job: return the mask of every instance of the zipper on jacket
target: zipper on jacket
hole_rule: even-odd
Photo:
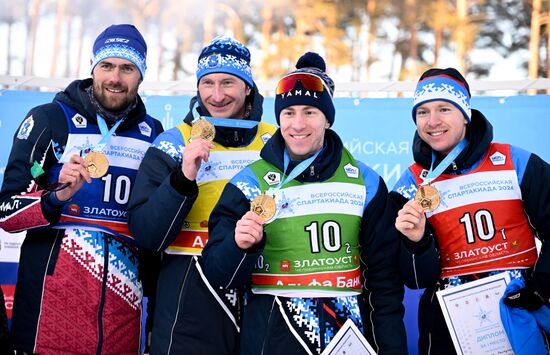
[[[452,165],[452,167],[453,171],[457,171],[458,169],[457,165],[453,160]]]
[[[106,286],[107,282],[109,266],[109,244],[110,238],[107,234],[102,232],[101,234],[102,236],[104,248],[104,258],[103,273],[101,291],[101,296],[98,313],[98,344],[96,352],[97,355],[101,355],[104,338],[103,337],[103,312],[105,305]]]
[[[319,322],[320,348],[322,352],[325,348],[325,346],[324,342],[326,329],[325,326],[325,313],[323,305],[324,305],[324,302],[322,298],[316,298],[318,307],[317,306],[317,310],[319,317]]]
[[[261,355],[265,354],[264,353],[265,343],[269,333],[270,327],[271,319],[275,305],[277,296],[275,296],[273,297],[272,306],[268,317],[267,326],[267,331],[262,344]]]
[[[310,176],[315,176],[314,166],[312,166],[314,165],[310,166]]]

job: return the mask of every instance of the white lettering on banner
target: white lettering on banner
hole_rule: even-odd
[[[107,208],[102,208],[85,206],[84,208],[83,206],[83,214],[88,215],[93,215],[106,216],[117,217],[126,218],[127,216],[127,211],[123,211]]]
[[[129,41],[128,39],[122,38],[110,38],[104,41],[105,45],[107,43],[119,42],[117,43],[128,43]]]
[[[0,211],[4,212],[8,212],[13,210],[19,207],[21,201],[19,200],[14,200],[10,202],[7,201],[3,202],[0,206]]]
[[[386,164],[375,164],[371,165],[369,164],[370,167],[382,177],[385,181],[389,181],[392,179],[398,180],[402,174],[401,168],[401,164],[397,164],[390,168],[390,165]]]
[[[362,154],[371,155],[388,155],[392,154],[397,155],[408,155],[410,152],[410,142],[406,141],[397,142],[389,141],[391,142],[366,141],[362,141],[358,138],[354,138],[350,141],[344,142],[344,146],[354,155]]]
[[[491,256],[497,256],[502,253],[494,253],[495,251],[502,252],[507,249],[508,242],[504,242],[496,245],[491,246],[487,246],[479,248],[475,248],[468,251],[454,252],[454,260],[459,260],[467,258],[472,258],[477,256],[491,254]]]
[[[428,217],[435,214],[440,213],[459,206],[473,204],[488,201],[497,201],[521,199],[521,192],[515,171],[507,170],[506,171],[482,172],[458,176],[450,180],[446,180],[435,182],[432,185],[440,192],[441,198],[441,203],[437,210],[433,212],[427,213]]]
[[[353,288],[357,287],[361,285],[359,276],[352,278],[351,279],[344,276],[338,276],[337,279],[337,283],[336,287],[341,288]]]
[[[308,269],[315,268],[321,266],[332,266],[344,264],[349,264],[353,263],[353,256],[342,256],[344,257],[330,258],[319,259],[307,260],[298,260],[294,261],[293,271],[294,270],[304,271]]]
[[[204,248],[204,245],[201,237],[200,236],[196,236],[193,242],[192,247],[197,247]]]
[[[322,282],[317,281],[314,277],[311,282],[307,285],[310,286],[318,286],[331,287],[333,286],[331,281],[329,280],[325,280]]]

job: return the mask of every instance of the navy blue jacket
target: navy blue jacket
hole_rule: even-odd
[[[403,308],[402,304],[403,290],[397,267],[397,236],[393,226],[393,216],[388,215],[388,193],[384,181],[376,175],[373,196],[363,215],[360,234],[361,260],[367,262],[362,272],[365,279],[363,293],[359,298],[366,338],[380,354],[406,354],[406,340],[403,322]],[[209,221],[209,240],[203,252],[206,277],[214,284],[225,287],[246,287],[249,283],[253,268],[265,244],[265,239],[256,246],[248,250],[241,250],[235,243],[234,232],[237,221],[250,209],[250,202],[240,189],[230,182],[226,186],[217,205],[212,212]],[[289,331],[284,321],[263,318],[262,316],[276,317],[279,312],[272,312],[274,297],[269,295],[256,295],[250,294],[244,312],[241,342],[241,354],[251,354],[261,350],[264,354],[289,349],[300,349],[289,344],[291,336],[281,336]],[[327,130],[325,136],[325,146],[323,151],[303,173],[295,178],[298,182],[323,182],[333,175],[341,160],[343,145],[339,137],[331,130]],[[279,129],[261,151],[261,158],[283,171],[284,142]],[[368,174],[377,174],[367,167]],[[294,168],[292,161],[287,171]],[[249,314],[254,312],[254,316],[247,316],[247,309]],[[317,302],[326,302],[317,298]]]

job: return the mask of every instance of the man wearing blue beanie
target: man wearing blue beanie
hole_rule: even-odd
[[[142,158],[150,144],[162,130],[161,124],[146,113],[146,108],[137,92],[145,72],[146,44],[138,30],[132,24],[111,25],[98,36],[94,44],[91,63],[91,78],[74,81],[51,102],[31,109],[15,135],[0,194],[0,205],[9,207],[0,210],[0,228],[10,232],[27,231],[21,250],[11,329],[11,342],[17,353],[32,354],[88,353],[103,354],[137,354],[140,350],[142,285],[138,273],[139,253],[126,221],[128,199]]]
[[[397,206],[395,226],[402,233],[400,263],[403,279],[409,288],[426,288],[419,305],[419,354],[454,354],[455,350],[435,292],[506,271],[510,273],[511,279],[525,279],[525,286],[507,296],[503,303],[533,311],[547,306],[550,295],[550,188],[550,165],[534,154],[509,144],[494,143],[492,126],[482,113],[470,107],[470,88],[464,77],[454,68],[441,69],[435,68],[427,71],[422,75],[415,90],[412,115],[416,128],[413,144],[414,163],[405,171],[390,194]],[[537,236],[542,242],[542,251],[538,254],[535,240]]]
[[[247,164],[258,159],[260,150],[276,129],[273,125],[261,122],[263,100],[253,80],[250,64],[250,52],[243,44],[231,38],[222,36],[212,40],[199,54],[197,69],[197,95],[191,99],[190,109],[183,123],[161,134],[148,151],[139,172],[135,191],[130,200],[129,225],[141,247],[163,253],[158,280],[150,354],[236,354],[239,346],[239,331],[241,324],[242,290],[218,288],[210,284],[203,272],[201,252],[209,237],[208,230],[210,212],[228,181]]]
[[[335,119],[333,100],[334,84],[327,74],[324,60],[316,53],[308,52],[299,59],[295,70],[279,80],[276,88],[275,111],[280,128],[261,150],[261,159],[242,170],[228,183],[210,217],[208,242],[203,252],[205,275],[214,285],[229,288],[245,288],[249,290],[244,307],[240,343],[240,355],[271,354],[319,354],[325,350],[344,323],[349,319],[360,329],[378,354],[407,354],[402,304],[403,288],[396,262],[398,247],[392,216],[387,213],[387,188],[380,176],[364,164],[354,159],[335,132],[330,129]]]

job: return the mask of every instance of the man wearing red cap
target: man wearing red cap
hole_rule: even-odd
[[[413,145],[414,162],[395,185],[391,195],[400,207],[395,225],[402,235],[400,264],[405,283],[412,288],[426,288],[419,305],[419,354],[453,354],[455,350],[441,311],[435,292],[508,270],[512,279],[525,279],[526,287],[508,296],[503,302],[510,306],[534,310],[547,306],[550,295],[550,189],[550,166],[536,155],[511,145],[494,143],[492,126],[479,110],[470,109],[470,92],[468,83],[455,68],[427,70],[421,77],[416,87],[412,116],[417,128]],[[541,254],[537,253],[535,242],[537,236],[543,241]]]
[[[132,24],[111,25],[97,37],[94,44],[90,78],[73,82],[50,103],[32,108],[15,135],[0,194],[0,228],[10,232],[27,231],[21,250],[13,312],[11,341],[17,352],[47,354],[89,353],[104,354],[137,354],[140,348],[142,285],[138,273],[138,254],[136,245],[126,223],[127,205],[138,167],[148,147],[162,130],[160,122],[147,115],[145,107],[137,92],[146,70],[146,44],[140,33]]]

